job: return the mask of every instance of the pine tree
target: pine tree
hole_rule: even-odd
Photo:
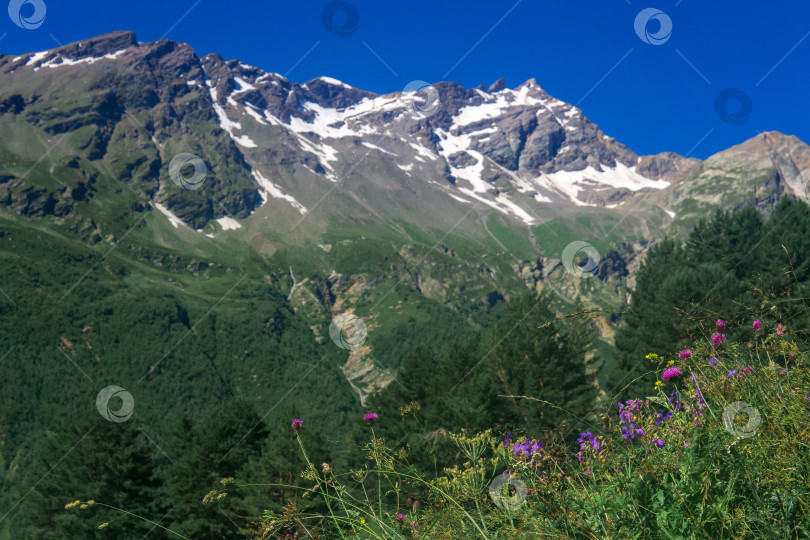
[[[135,419],[120,423],[107,422],[97,414],[92,413],[75,421],[69,421],[59,433],[48,433],[48,440],[39,457],[36,474],[28,475],[35,483],[25,505],[31,524],[30,537],[44,539],[91,538],[96,536],[97,528],[104,523],[110,523],[103,530],[108,537],[122,539],[141,538],[152,526],[101,505],[110,505],[143,517],[154,519],[156,514],[156,497],[159,484],[153,467],[154,449],[142,435]],[[66,511],[65,505],[75,500],[97,502],[85,509],[76,507]]]
[[[238,536],[250,522],[249,517],[237,515],[238,498],[227,498],[212,504],[203,504],[204,496],[212,490],[222,488],[221,480],[235,477],[251,458],[259,455],[266,433],[264,425],[250,404],[241,400],[233,400],[214,412],[200,424],[193,427],[187,418],[181,420],[173,451],[175,455],[168,471],[165,489],[165,500],[170,506],[167,520],[171,529],[194,539],[216,539]]]

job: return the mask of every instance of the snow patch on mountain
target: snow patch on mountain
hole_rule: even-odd
[[[30,66],[35,64],[39,62],[47,56],[51,51],[47,49],[46,51],[42,51],[34,53],[28,60],[24,66]]]
[[[500,117],[506,109],[513,107],[522,107],[543,105],[548,101],[531,95],[531,87],[527,85],[516,90],[505,89],[494,94],[481,93],[486,101],[482,104],[466,106],[460,109],[458,113],[453,119],[454,127],[461,127],[488,119],[494,119]]]
[[[234,219],[230,217],[225,216],[216,220],[216,221],[221,227],[224,231],[231,230],[237,230],[242,228],[242,226],[239,222]]]
[[[333,78],[328,77],[324,76],[318,77],[318,79],[328,84],[335,86],[339,86],[348,89],[353,88],[349,85]]]
[[[240,87],[232,93],[232,96],[241,93],[256,89],[256,87],[252,85],[240,77],[236,76],[234,80]]]
[[[93,56],[76,60],[62,56],[55,56],[46,62],[43,62],[39,67],[35,67],[33,71],[40,71],[38,70],[45,67],[50,68],[56,68],[66,66],[74,66],[80,64],[93,64],[101,60],[114,60],[126,52],[126,49],[120,49],[122,50],[102,56]]]
[[[168,208],[163,205],[159,203],[153,203],[154,207],[168,218],[170,222],[174,228],[178,228],[182,225],[188,227],[181,219],[171,212]]]
[[[457,196],[451,193],[448,193],[449,196],[455,200],[456,200],[463,203],[471,204],[471,201],[468,200]]]
[[[272,197],[286,200],[303,215],[307,213],[307,209],[292,196],[284,193],[281,189],[266,178],[259,172],[254,169],[252,172],[253,177],[254,177],[263,190],[262,195],[265,203]]]
[[[257,148],[256,143],[246,135],[236,135],[233,131],[242,129],[241,123],[233,121],[229,118],[226,112],[217,100],[217,92],[210,80],[206,80],[215,112],[218,118],[220,127],[227,132],[233,141],[246,148]]]
[[[253,105],[249,103],[246,103],[244,108],[246,113],[252,117],[260,124],[264,125],[268,125],[267,121],[259,114],[258,109]]]
[[[415,150],[416,150],[419,155],[415,157],[420,161],[425,161],[419,158],[419,156],[423,156],[429,159],[434,160],[439,159],[439,156],[431,152],[420,144],[413,143],[412,142],[407,143]]]
[[[628,167],[620,162],[616,162],[616,166],[612,168],[601,165],[602,170],[597,170],[591,166],[579,171],[559,171],[548,174],[543,174],[532,181],[537,187],[554,192],[563,196],[579,206],[595,206],[579,199],[579,193],[587,188],[594,188],[605,187],[638,191],[642,189],[663,189],[669,186],[669,182],[662,180],[651,180],[636,172],[636,166]]]
[[[398,155],[394,153],[376,145],[363,141],[362,145],[368,148],[379,151],[379,152],[394,156]]]
[[[467,188],[459,187],[459,191],[500,212],[506,214],[511,214],[513,215],[528,225],[534,224],[535,220],[526,211],[507,198],[506,194],[499,194],[495,201],[489,199]]]

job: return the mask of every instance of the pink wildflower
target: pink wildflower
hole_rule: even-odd
[[[665,381],[673,379],[677,377],[681,374],[681,369],[675,366],[668,368],[664,370],[661,376],[662,380],[666,380]]]

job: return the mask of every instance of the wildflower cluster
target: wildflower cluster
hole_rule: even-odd
[[[718,333],[714,333],[711,337],[711,342],[713,347],[716,348],[720,347],[726,340],[726,335],[724,334]]]
[[[580,437],[576,440],[580,443],[580,451],[576,455],[577,459],[581,462],[583,461],[583,455],[588,453],[589,449],[594,452],[595,456],[599,456],[601,449],[601,440],[593,436],[592,432],[588,431],[586,432],[582,432]]]
[[[510,432],[504,441],[502,446],[505,448],[512,447],[512,456],[523,456],[530,459],[530,465],[535,465],[535,457],[542,455],[543,449],[543,442],[526,438],[522,443],[518,442],[512,442],[512,435]]]
[[[643,402],[640,400],[629,400],[624,404],[620,402],[618,405],[619,411],[619,416],[621,424],[627,424],[620,427],[622,436],[625,440],[634,440],[637,435],[642,437],[646,434],[642,428],[636,428],[634,421],[636,415],[641,413],[641,406]]]

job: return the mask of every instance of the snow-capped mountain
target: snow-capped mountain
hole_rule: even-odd
[[[117,32],[50,50],[12,57],[0,55],[0,119],[5,152],[0,156],[0,200],[17,214],[69,216],[78,202],[104,192],[109,179],[126,185],[131,211],[156,208],[177,228],[186,226],[213,236],[206,226],[216,220],[219,230],[238,230],[247,218],[269,221],[278,229],[322,232],[337,220],[388,222],[405,231],[403,223],[445,231],[467,219],[493,212],[516,227],[535,227],[563,213],[585,212],[590,207],[625,215],[624,207],[641,195],[647,200],[643,210],[659,222],[676,219],[692,179],[710,183],[714,176],[735,177],[727,168],[714,168],[723,158],[703,162],[669,153],[641,157],[602,131],[577,108],[548,95],[533,79],[511,89],[501,79],[490,86],[466,89],[450,81],[412,86],[414,90],[377,95],[325,76],[300,84],[273,73],[213,54],[199,58],[189,45],[168,41],[139,43],[132,32]],[[796,163],[794,156],[807,153],[803,142],[772,133],[769,138],[749,145],[783,180],[772,186],[776,192],[807,198],[806,162]],[[171,183],[169,165],[181,153],[198,157],[205,170],[204,180],[191,191]]]

